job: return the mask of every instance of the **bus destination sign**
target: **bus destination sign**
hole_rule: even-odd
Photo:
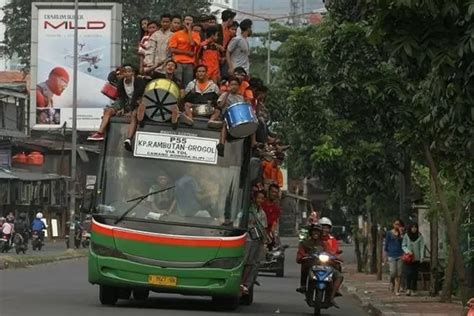
[[[139,157],[183,161],[210,164],[217,164],[217,151],[216,147],[218,143],[217,139],[206,138],[184,135],[176,135],[161,133],[154,133],[137,131],[135,141],[134,156]]]

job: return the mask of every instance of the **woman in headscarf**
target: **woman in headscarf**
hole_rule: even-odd
[[[414,223],[409,226],[409,228],[406,235],[403,237],[402,246],[404,253],[413,255],[413,259],[410,263],[406,263],[406,268],[407,296],[416,295],[417,285],[418,271],[420,263],[424,258],[424,250],[425,244],[424,239],[419,230],[418,223]]]

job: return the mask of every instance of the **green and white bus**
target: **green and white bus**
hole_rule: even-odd
[[[216,148],[220,132],[208,129],[204,121],[195,121],[194,127],[181,127],[174,131],[170,124],[150,121],[136,133],[133,153],[125,150],[123,144],[128,126],[124,118],[112,118],[100,158],[100,166],[96,186],[96,207],[93,219],[88,267],[89,282],[100,286],[100,300],[102,304],[113,305],[120,299],[128,299],[133,295],[134,299],[146,300],[150,292],[210,296],[216,305],[235,310],[239,303],[241,277],[244,265],[247,213],[250,201],[251,180],[256,177],[259,163],[250,155],[250,143],[248,139],[239,139],[226,143],[224,157],[218,156]]]

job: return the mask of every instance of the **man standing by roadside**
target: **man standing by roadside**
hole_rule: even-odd
[[[280,195],[280,187],[276,184],[272,184],[269,186],[267,198],[265,200],[262,204],[262,208],[266,215],[267,219],[267,230],[268,234],[272,237],[272,242],[269,246],[270,249],[277,244],[279,244],[278,237],[278,228],[279,220],[281,212],[280,199],[279,201]]]
[[[181,30],[174,33],[170,38],[168,46],[169,49],[172,54],[173,59],[178,65],[176,72],[177,77],[183,84],[185,86],[193,80],[193,76],[196,48],[200,42],[200,37],[198,33],[192,31],[193,17],[187,14],[184,18],[184,26]]]
[[[229,43],[227,47],[227,51],[226,56],[229,69],[228,71],[232,73],[235,68],[240,67],[244,68],[247,74],[249,74],[250,63],[249,61],[250,49],[248,41],[248,37],[250,37],[252,33],[252,21],[249,19],[245,19],[240,23],[241,35],[233,38]]]

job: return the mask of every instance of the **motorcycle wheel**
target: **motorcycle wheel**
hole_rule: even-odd
[[[321,314],[321,307],[323,292],[318,290],[317,289],[316,295],[316,299],[314,303],[314,316],[320,316]]]
[[[78,249],[80,248],[81,244],[81,240],[75,239],[74,244],[75,248]]]
[[[279,277],[284,277],[284,261],[281,262],[281,266],[276,272],[276,276]]]
[[[15,248],[16,254],[19,254],[21,250],[19,245],[15,245]]]
[[[43,245],[40,241],[37,247],[37,250],[40,251],[41,251]]]

